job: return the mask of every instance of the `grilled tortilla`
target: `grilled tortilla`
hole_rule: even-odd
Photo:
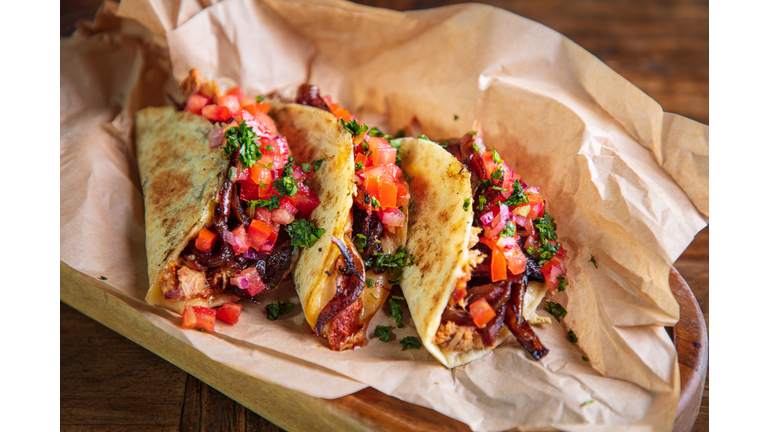
[[[473,217],[472,202],[465,211],[465,199],[472,196],[470,172],[452,155],[436,143],[424,139],[406,138],[402,140],[402,168],[409,176],[412,197],[416,203],[409,216],[407,248],[415,255],[415,265],[406,268],[403,273],[401,287],[422,343],[432,355],[448,368],[462,365],[484,356],[512,335],[506,326],[502,327],[494,344],[461,351],[444,350],[435,343],[435,338],[441,323],[441,317],[460,278],[470,272],[469,267]],[[525,294],[525,305],[523,316],[532,323],[548,323],[549,319],[536,316],[536,309],[546,290],[546,285],[533,282]]]
[[[147,256],[150,287],[145,300],[150,304],[160,306],[181,314],[185,305],[216,307],[228,301],[237,301],[238,297],[232,294],[217,294],[206,298],[197,298],[182,302],[163,298],[161,276],[166,268],[177,260],[187,244],[197,236],[203,227],[210,224],[217,201],[217,195],[224,181],[229,159],[222,149],[210,149],[208,143],[209,135],[213,128],[212,123],[202,116],[186,112],[177,112],[171,107],[153,107],[140,110],[136,115],[136,151],[141,182],[144,193]]]

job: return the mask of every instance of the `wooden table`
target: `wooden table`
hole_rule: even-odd
[[[281,429],[154,354],[62,303],[61,307],[60,348],[60,421],[62,430],[239,430],[273,431]],[[592,53],[659,102],[666,111],[680,114],[704,123],[709,122],[709,56],[708,1],[689,0],[636,2],[596,0],[540,0],[534,1],[487,2],[544,24],[564,34]],[[690,286],[699,303],[708,327],[709,259],[709,229],[705,228],[694,240],[675,265]],[[71,35],[76,19],[92,17],[101,2],[92,0],[61,0],[61,36]],[[359,2],[401,10],[428,8],[459,2],[441,1],[376,0]],[[698,417],[692,430],[697,432],[709,430],[708,374]]]

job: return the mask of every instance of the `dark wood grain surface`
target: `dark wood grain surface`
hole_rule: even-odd
[[[279,428],[159,357],[62,303],[60,323],[60,421],[62,430],[115,430],[124,431],[147,430],[194,430],[275,431]],[[709,123],[709,1],[687,0],[664,1],[590,0],[489,1],[488,2],[553,28],[588,50],[661,104],[665,111],[677,113],[704,123]],[[709,228],[704,228],[674,265],[689,285],[701,308],[708,328],[709,322]],[[61,0],[61,36],[72,34],[76,20],[92,18],[101,2],[89,0]],[[400,10],[429,8],[459,2],[443,1],[374,0],[359,2]],[[700,410],[692,431],[701,432],[709,429],[708,372]]]

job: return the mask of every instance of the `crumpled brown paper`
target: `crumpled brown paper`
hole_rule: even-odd
[[[139,21],[114,17],[114,4],[107,3],[93,26],[82,26],[61,48],[61,260],[94,277],[107,274],[114,293],[156,325],[222,363],[259,378],[319,397],[334,398],[370,386],[406,401],[434,409],[469,425],[474,430],[551,427],[569,430],[672,429],[679,393],[679,375],[675,350],[662,326],[676,323],[679,310],[667,284],[670,266],[708,220],[708,127],[661,110],[659,105],[587,52],[548,28],[492,7],[468,5],[402,13],[337,2],[227,0],[222,2],[123,0],[119,14]],[[452,370],[445,369],[423,349],[402,351],[399,344],[372,339],[362,350],[332,353],[310,334],[299,309],[275,322],[266,320],[263,306],[277,299],[299,303],[290,281],[259,305],[246,304],[238,326],[217,325],[217,335],[181,330],[175,314],[142,305],[148,287],[143,230],[143,208],[131,133],[133,113],[143,106],[164,104],[165,92],[178,96],[172,76],[179,80],[194,65],[211,77],[231,77],[252,94],[275,92],[291,99],[298,84],[308,79],[366,121],[398,130],[416,114],[428,136],[437,139],[462,136],[477,118],[482,121],[486,139],[529,184],[540,186],[570,257],[568,291],[553,297],[569,310],[563,325],[535,326],[550,354],[536,363],[515,341],[506,342],[485,358]],[[408,316],[405,328],[392,331],[397,339],[417,335]],[[582,352],[564,336],[572,328],[590,362],[581,360]],[[379,312],[370,325],[392,325],[393,319]],[[588,260],[592,254],[598,262],[597,270]]]

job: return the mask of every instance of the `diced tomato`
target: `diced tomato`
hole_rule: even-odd
[[[527,259],[517,243],[513,242],[511,248],[504,250],[504,254],[506,259],[506,265],[510,272],[514,275],[518,275],[526,270],[526,263]]]
[[[255,218],[258,220],[263,222],[267,224],[271,224],[271,217],[269,211],[262,207],[255,209]]]
[[[244,252],[249,249],[247,236],[245,226],[241,225],[234,230],[232,232],[234,239],[232,246],[235,254],[240,254]]]
[[[260,189],[264,189],[268,189],[273,182],[273,178],[272,171],[268,169],[263,168],[262,163],[258,163],[250,168],[250,173],[249,177],[251,182],[260,186]],[[261,188],[261,184],[265,184],[264,188]],[[259,195],[262,195],[260,190]]]
[[[329,108],[336,118],[342,118],[348,121],[351,115],[345,108],[341,108],[339,104],[333,102],[330,96],[325,96],[323,98]]]
[[[216,312],[216,317],[221,320],[230,324],[237,324],[243,305],[231,302],[227,302],[222,305]]]
[[[490,306],[485,298],[482,298],[474,302],[469,305],[469,311],[472,318],[476,326],[481,329],[497,315]]]
[[[284,210],[292,216],[297,214],[298,210],[292,202],[288,197],[283,197],[280,201],[279,208]]]
[[[236,275],[230,278],[230,283],[246,291],[251,296],[253,296],[264,290],[266,287],[261,279],[257,269],[252,267],[253,268],[248,268],[241,271],[238,271]]]
[[[277,134],[277,130],[273,120],[266,114],[258,110],[253,113],[255,119],[251,120],[247,120],[246,123],[249,126],[253,128],[254,133],[260,136],[271,137]]]
[[[485,171],[485,178],[490,179],[493,172],[501,165],[493,161],[493,152],[489,151],[483,153],[482,160],[482,165]]]
[[[225,92],[226,97],[227,96],[234,96],[238,99],[245,97],[244,93],[240,87],[233,87],[229,89]]]
[[[366,168],[360,173],[363,178],[367,180],[368,179],[378,177],[382,181],[386,182],[393,183],[397,177],[396,174],[400,171],[390,167],[396,167],[396,165],[384,165],[382,166],[373,166]]]
[[[208,119],[212,121],[225,121],[231,118],[232,114],[228,108],[224,106],[212,105],[207,105],[202,110],[202,115]]]
[[[247,201],[256,200],[260,199],[259,190],[259,186],[250,181],[246,181],[239,184],[241,185],[240,189],[240,200]]]
[[[240,109],[245,110],[250,106],[254,106],[253,108],[248,111],[251,112],[255,111],[256,99],[253,97],[247,96],[243,96],[239,98],[240,104]]]
[[[393,164],[396,162],[397,149],[390,147],[379,147],[373,149],[371,157],[374,165]]]
[[[189,329],[193,328],[213,332],[214,330],[214,325],[216,317],[216,311],[209,308],[198,306],[188,306],[185,307],[182,317],[182,328]]]
[[[297,194],[292,197],[294,205],[300,212],[306,215],[311,214],[314,209],[319,206],[320,202],[319,200],[306,184],[299,184]]]
[[[398,199],[403,198],[410,198],[409,191],[409,187],[407,183],[402,182],[398,182],[397,185],[397,197]]]
[[[274,246],[279,233],[280,225],[272,224],[272,229],[267,240],[261,248],[260,251],[265,252],[270,252]]]
[[[492,249],[491,276],[492,282],[506,280],[507,272],[507,265],[504,254],[501,250],[497,249]]]
[[[282,169],[286,165],[288,158],[290,154],[287,141],[285,137],[279,137],[270,141],[270,145],[274,148],[273,155],[273,169]]]
[[[465,288],[459,289],[455,289],[452,295],[453,304],[456,304],[466,297],[466,286]]]
[[[270,224],[257,219],[253,219],[250,224],[247,231],[248,237],[248,245],[258,251],[259,251],[269,238],[272,231],[272,228]]]
[[[240,108],[239,98],[235,96],[222,96],[217,98],[217,106],[227,107],[231,114],[239,113],[241,111]]]
[[[211,98],[198,94],[191,94],[188,98],[184,111],[192,112],[192,113],[200,115],[204,107],[211,103]]]
[[[363,168],[369,166],[368,161],[369,163],[369,158],[362,153],[357,153],[355,159],[355,165],[356,167],[359,162],[361,164]]]
[[[215,243],[216,238],[216,234],[207,228],[203,228],[196,238],[195,243],[195,247],[200,251],[207,254],[211,252]]]
[[[397,186],[391,183],[379,182],[379,190],[378,192],[380,204],[382,209],[393,207],[396,207],[397,199]]]
[[[297,167],[292,170],[292,176],[296,181],[297,179],[297,183],[303,183],[304,181],[307,177],[307,173],[306,173],[299,167]]]

